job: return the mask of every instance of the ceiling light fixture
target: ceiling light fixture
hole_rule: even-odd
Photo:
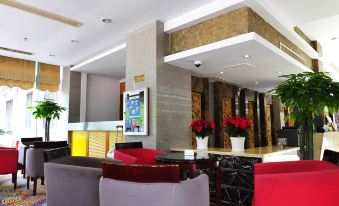
[[[71,40],[71,43],[79,43],[79,41],[77,40]]]
[[[243,58],[251,58],[251,55],[250,54],[247,54],[243,55]]]
[[[223,74],[225,72],[221,71],[220,74]]]
[[[71,70],[73,71],[83,66],[95,61],[104,57],[108,55],[118,51],[126,48],[126,43],[124,43],[122,44],[117,46],[105,52],[91,58],[87,60],[72,67]]]
[[[282,71],[279,71],[276,73],[281,74],[282,74]]]
[[[104,18],[106,19],[102,19],[102,22],[107,23],[107,24],[112,22],[112,20],[108,18]]]
[[[21,3],[21,2],[13,0],[0,0],[0,4],[4,5],[30,13],[36,15],[47,18],[51,20],[78,28],[82,26],[84,24],[78,21],[67,17],[66,17],[40,9],[40,8],[29,6],[31,5]]]
[[[257,85],[260,83],[257,81],[255,81],[254,84]]]

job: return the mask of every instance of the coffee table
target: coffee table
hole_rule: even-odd
[[[193,178],[196,177],[196,171],[202,169],[215,169],[215,173],[216,201],[216,205],[219,206],[221,205],[221,170],[219,164],[219,158],[217,155],[204,153],[195,153],[194,156],[185,156],[183,152],[177,152],[173,153],[169,153],[155,156],[157,164],[175,164],[179,165],[180,171],[182,175],[182,179],[185,171],[188,171],[189,178]]]

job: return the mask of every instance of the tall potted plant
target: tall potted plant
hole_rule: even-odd
[[[215,122],[211,120],[205,120],[201,118],[195,120],[193,120],[190,126],[195,134],[196,135],[197,149],[207,149],[208,147],[208,142],[209,136],[212,132],[215,127]]]
[[[53,100],[51,99],[46,99],[43,101],[38,101],[36,106],[30,108],[35,119],[44,119],[45,121],[45,141],[49,141],[51,139],[49,138],[50,132],[50,121],[53,119],[60,119],[61,112],[66,111],[66,108],[61,106]]]
[[[303,72],[305,73],[285,75],[280,76],[287,79],[279,85],[274,91],[274,94],[278,96],[283,104],[292,111],[297,110],[289,115],[290,118],[300,123],[302,136],[301,141],[301,159],[313,159],[313,134],[315,131],[315,115],[323,116],[324,107],[327,106],[330,112],[333,112],[339,108],[339,83],[332,80],[326,73],[320,72]]]
[[[232,118],[226,117],[223,124],[225,129],[225,132],[229,135],[231,140],[232,150],[237,152],[244,151],[244,147],[245,139],[248,135],[248,131],[251,125],[251,120],[248,119],[244,117],[236,116]]]

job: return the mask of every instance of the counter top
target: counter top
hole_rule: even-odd
[[[68,130],[71,131],[115,131],[117,130],[117,126],[121,126],[123,125],[123,121],[103,121],[99,122],[88,122],[70,123],[68,125]],[[119,132],[121,129],[122,128],[119,128]]]
[[[250,157],[259,158],[263,158],[266,156],[278,155],[282,155],[296,152],[301,149],[298,147],[286,147],[282,149],[277,148],[279,147],[273,146],[268,146],[264,147],[259,147],[246,149],[244,152],[234,152],[230,149],[220,148],[208,148],[207,152],[211,154],[226,155],[233,156]],[[173,148],[170,150],[174,151],[178,151],[182,152],[186,149],[193,149],[191,148]],[[193,148],[194,152],[200,151]]]

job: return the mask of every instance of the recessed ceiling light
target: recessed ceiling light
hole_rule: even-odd
[[[49,54],[50,57],[54,57],[56,55],[52,54]]]
[[[71,40],[71,43],[79,43],[79,41],[77,40]]]
[[[243,55],[243,58],[251,58],[251,55],[250,54],[247,54]]]
[[[331,40],[337,40],[337,37],[332,37]]]
[[[282,74],[282,71],[279,71],[276,73],[281,74]]]
[[[110,19],[106,18],[101,20],[103,21],[101,22],[107,23],[111,23],[113,21]]]
[[[220,74],[223,74],[225,72],[221,71]]]
[[[257,81],[255,81],[254,84],[257,85],[260,83]]]

